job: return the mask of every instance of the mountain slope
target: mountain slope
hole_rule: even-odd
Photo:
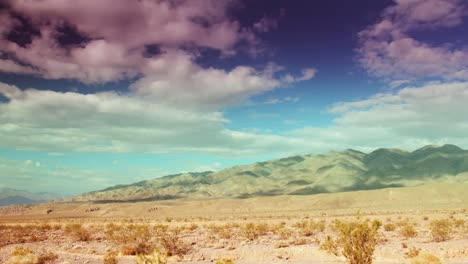
[[[353,150],[348,150],[341,152],[333,152],[317,155],[301,155],[278,159],[241,166],[236,166],[216,172],[186,173],[173,175],[128,185],[119,185],[99,191],[84,194],[73,199],[75,201],[98,201],[102,202],[119,201],[138,201],[183,198],[195,199],[229,197],[236,198],[246,198],[256,196],[267,196],[289,194],[306,195],[310,194],[377,189],[392,187],[412,186],[432,182],[468,182],[468,152],[453,145],[438,146],[427,146],[410,153],[395,149],[379,149],[368,154]]]
[[[26,191],[13,189],[9,188],[0,188],[0,206],[15,204],[28,204],[45,202],[56,198],[56,196],[48,193],[31,193]]]

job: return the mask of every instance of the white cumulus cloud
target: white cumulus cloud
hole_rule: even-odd
[[[359,61],[369,73],[378,77],[388,78],[393,80],[406,79],[434,78],[452,81],[457,80],[468,80],[468,47],[459,47],[447,44],[435,45],[428,42],[420,41],[411,36],[414,31],[429,30],[459,26],[468,13],[466,1],[456,0],[395,0],[396,4],[384,9],[381,20],[359,33],[360,46],[358,49]]]

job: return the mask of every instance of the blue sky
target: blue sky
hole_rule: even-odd
[[[380,147],[393,147],[411,150],[429,144],[453,143],[466,148],[468,84],[468,32],[467,3],[461,0],[325,1],[285,1],[201,0],[170,2],[118,0],[110,5],[109,0],[61,1],[10,0],[0,4],[0,186],[70,195],[180,172],[216,170],[231,166],[297,154],[314,153],[352,148],[367,152]]]

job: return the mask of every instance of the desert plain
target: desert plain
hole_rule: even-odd
[[[162,201],[100,203],[84,202],[52,202],[34,205],[16,205],[0,207],[0,263],[139,263],[159,263],[146,261],[141,257],[156,251],[165,257],[161,260],[170,263],[200,264],[205,263],[301,263],[347,263],[346,257],[333,255],[323,247],[327,237],[333,238],[337,236],[334,226],[337,220],[343,222],[376,220],[380,223],[372,263],[468,263],[468,185],[464,183],[440,183],[413,187],[307,195],[288,195],[257,197],[241,199],[213,199],[187,200],[181,199]],[[435,259],[422,257],[429,255]]]

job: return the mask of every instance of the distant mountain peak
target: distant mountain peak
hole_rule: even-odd
[[[436,153],[459,154],[466,153],[467,151],[455,145],[451,144],[445,144],[443,145],[428,145],[419,149],[415,150],[410,154],[414,156],[419,154]]]
[[[459,147],[455,145],[449,144],[444,144],[444,145],[440,147],[440,149],[449,150],[449,151],[458,152],[464,152],[464,150]]]
[[[364,154],[366,153],[353,149],[347,149],[343,152],[347,153],[362,154],[366,155]]]
[[[201,172],[176,174],[132,184],[116,186],[99,191],[88,193],[74,198],[75,201],[141,201],[184,198],[189,199],[250,197],[254,196],[300,194],[309,194],[376,189],[395,187],[411,186],[450,178],[454,182],[468,180],[468,152],[454,145],[447,144],[442,146],[429,145],[412,152],[390,148],[380,148],[367,154],[356,150],[350,149],[341,152],[333,151],[322,154],[310,155],[298,155],[245,165],[238,165],[215,172]]]
[[[369,155],[382,154],[388,154],[386,153],[394,154],[405,155],[410,153],[407,151],[395,148],[379,148],[369,153]]]

